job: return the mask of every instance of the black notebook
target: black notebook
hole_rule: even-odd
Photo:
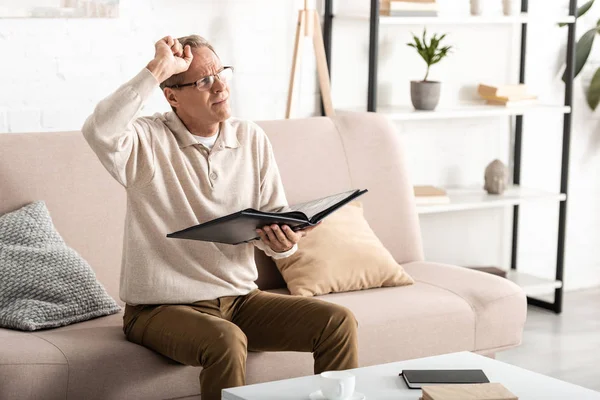
[[[238,244],[252,241],[259,238],[255,229],[273,224],[288,225],[295,231],[315,225],[329,215],[348,203],[367,192],[366,188],[362,190],[356,189],[300,204],[285,207],[277,212],[265,212],[250,208],[175,232],[167,234],[168,238],[188,239],[231,244]]]
[[[410,370],[403,370],[400,374],[404,379],[408,387],[412,389],[420,389],[422,386],[440,384],[466,384],[489,383],[489,380],[483,371],[478,369],[439,369],[419,370],[414,369]]]

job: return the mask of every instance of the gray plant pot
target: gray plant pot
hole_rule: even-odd
[[[436,81],[411,81],[411,100],[415,109],[420,110],[434,110],[438,104],[440,96],[441,87],[441,83]]]

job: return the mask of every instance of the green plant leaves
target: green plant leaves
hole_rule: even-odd
[[[447,56],[451,48],[451,46],[446,46],[439,50],[439,52],[433,55],[431,62],[431,65],[438,63],[442,59]]]
[[[577,11],[576,18],[578,18],[586,13],[591,7],[594,4],[595,0],[591,0],[589,1],[578,8]],[[559,26],[562,27],[568,25],[567,23],[560,23]]]
[[[427,65],[427,72],[425,79],[426,81],[430,66],[438,63],[451,52],[452,46],[445,46],[440,48],[440,43],[446,36],[446,34],[439,36],[435,33],[428,42],[427,38],[427,32],[425,28],[421,40],[416,35],[412,34],[414,43],[407,43],[408,46],[416,49],[418,54],[423,58]]]
[[[574,75],[575,77],[580,73],[588,58],[594,41],[595,36],[597,32],[597,28],[593,28],[585,33],[578,41],[575,46],[575,62]],[[566,81],[566,69],[561,80]]]
[[[592,79],[587,95],[587,100],[589,107],[593,110],[595,110],[600,102],[600,68],[598,68],[595,73]]]
[[[577,9],[577,17],[579,17],[583,15],[591,8],[595,1],[596,0],[591,0],[589,1]]]

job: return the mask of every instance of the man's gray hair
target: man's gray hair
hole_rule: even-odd
[[[200,48],[204,47],[209,48],[212,52],[216,54],[216,52],[211,44],[204,38],[198,35],[189,35],[177,39],[185,50],[185,45],[189,45],[191,49]],[[184,83],[183,79],[184,72],[180,73],[172,76],[160,84],[160,88],[163,89],[167,87]]]

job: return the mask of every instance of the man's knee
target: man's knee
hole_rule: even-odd
[[[205,366],[208,364],[220,361],[239,359],[245,361],[247,354],[247,338],[243,331],[236,326],[232,324],[216,333],[212,342],[211,343],[201,356],[201,364]]]
[[[352,311],[345,307],[338,305],[332,304],[328,309],[328,313],[329,323],[333,326],[344,331],[356,332],[358,323],[355,316]]]

